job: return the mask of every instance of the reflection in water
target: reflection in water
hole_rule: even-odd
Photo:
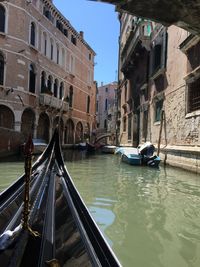
[[[77,152],[65,151],[64,155],[68,169],[82,197],[89,209],[92,215],[115,252],[124,267],[195,267],[200,266],[200,210],[199,206],[200,200],[200,176],[191,173],[172,168],[163,169],[161,165],[160,170],[144,167],[130,166],[120,162],[119,156],[101,154],[87,155],[85,151]],[[15,178],[14,171],[20,174],[23,172],[23,164],[20,164],[17,171],[17,163],[10,164],[7,169],[7,173],[5,173],[5,164],[0,164],[0,178],[2,186],[5,187],[11,180],[6,177],[10,177],[9,170]]]
[[[118,157],[114,155],[93,155],[92,157],[88,157],[81,161],[71,162],[66,162],[70,173],[77,187],[93,216],[124,266],[153,267],[177,267],[200,266],[200,254],[198,253],[200,249],[200,211],[199,207],[200,197],[200,180],[198,176],[184,171],[170,168],[164,169],[161,166],[160,170],[143,167],[134,167],[120,162]]]

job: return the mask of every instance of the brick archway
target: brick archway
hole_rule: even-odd
[[[4,105],[0,105],[0,127],[11,129],[14,129],[14,114],[12,110],[6,106]]]

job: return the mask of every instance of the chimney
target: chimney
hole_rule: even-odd
[[[84,32],[82,31],[80,31],[80,35],[83,39],[84,37]]]

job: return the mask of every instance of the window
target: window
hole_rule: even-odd
[[[0,32],[5,32],[5,9],[1,4],[0,7]]]
[[[105,103],[105,111],[107,111],[108,107],[108,100],[106,98]]]
[[[31,26],[31,30],[30,43],[31,45],[35,46],[36,31],[35,25],[32,21]]]
[[[161,120],[161,115],[163,104],[163,99],[156,101],[155,104],[155,122],[157,122]]]
[[[69,107],[72,107],[73,101],[73,88],[74,87],[70,86],[69,93]]]
[[[36,76],[34,68],[34,67],[31,63],[29,71],[29,92],[34,93],[35,93]]]
[[[155,46],[153,50],[153,73],[157,71],[161,66],[161,56],[162,46],[159,44]]]
[[[64,86],[63,82],[61,82],[60,87],[59,93],[59,97],[61,100],[64,94]]]
[[[0,85],[3,85],[4,83],[4,58],[2,54],[0,52]]]
[[[47,54],[47,37],[46,33],[43,33],[43,52],[46,57]]]
[[[74,73],[74,59],[72,55],[70,58],[71,59],[70,62],[70,67],[69,71],[72,73]]]
[[[51,52],[50,57],[52,61],[53,59],[53,55],[54,49],[53,40],[51,40],[51,49],[50,54]]]
[[[63,31],[63,25],[60,20],[57,20],[56,22],[56,26],[62,33]]]
[[[54,86],[54,97],[57,97],[58,91],[58,81],[59,80],[55,79]]]
[[[52,76],[50,76],[48,77],[47,86],[48,89],[51,93],[52,87],[52,80],[53,82]]]
[[[158,35],[154,41],[156,43],[150,52],[150,75],[155,75],[159,70],[163,70],[164,72],[164,68],[166,68],[167,61],[167,57],[168,35],[167,30],[165,27]]]
[[[50,9],[49,11],[48,8],[44,6],[43,11],[43,15],[50,20],[52,20],[51,15]]]
[[[89,59],[90,61],[92,57],[90,53],[89,55]]]
[[[189,83],[188,86],[188,112],[192,112],[200,109],[200,78],[197,79],[197,80],[192,83]]]
[[[66,28],[63,30],[63,34],[67,37],[68,37],[68,30]]]
[[[193,70],[199,66],[200,64],[200,42],[197,43],[197,44],[193,46],[187,51],[187,55],[189,63],[188,66],[188,72],[189,72]]]
[[[90,111],[90,96],[87,96],[87,113],[91,112]]]
[[[72,35],[71,36],[71,41],[75,46],[77,42],[77,41],[75,37]]]
[[[62,66],[65,67],[65,51],[63,47],[62,50]]]
[[[46,73],[43,71],[42,70],[41,77],[41,93],[45,93],[46,89]]]
[[[105,91],[107,94],[108,92],[108,88],[106,86]]]
[[[56,61],[58,65],[59,63],[59,55],[60,57],[59,53],[60,55],[59,50],[59,46],[57,44],[57,52]]]

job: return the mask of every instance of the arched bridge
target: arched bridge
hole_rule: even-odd
[[[200,0],[155,0],[101,0],[90,0],[93,1],[104,2],[112,4],[116,6],[117,11],[125,11],[139,17],[148,18],[154,21],[160,22],[164,25],[168,26],[172,25],[172,24],[183,28],[193,33],[200,33]]]
[[[103,133],[105,134],[100,134],[96,136],[94,143],[95,144],[99,142],[101,140],[108,137],[111,137],[113,135],[110,133]]]

